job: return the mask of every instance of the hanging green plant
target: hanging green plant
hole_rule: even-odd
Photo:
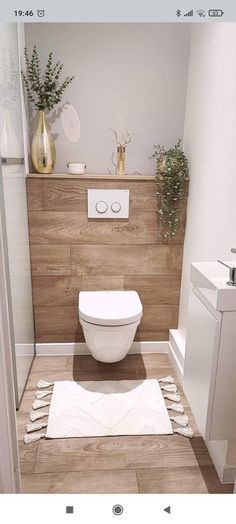
[[[188,161],[181,147],[181,141],[179,138],[176,144],[173,148],[166,150],[165,147],[160,145],[154,146],[154,152],[151,158],[155,158],[156,162],[156,178],[157,190],[156,194],[158,211],[161,225],[161,234],[163,241],[167,242],[176,236],[181,220],[183,204],[185,180],[188,175]]]

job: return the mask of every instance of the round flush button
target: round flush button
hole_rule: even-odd
[[[105,213],[107,211],[108,207],[107,203],[106,202],[101,200],[102,201],[98,201],[95,206],[98,213]]]
[[[121,209],[121,204],[118,202],[114,202],[111,204],[111,208],[114,213],[118,213]]]

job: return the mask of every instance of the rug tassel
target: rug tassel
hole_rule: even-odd
[[[184,428],[179,428],[173,429],[173,432],[189,438],[193,438],[194,436],[194,432],[191,427],[186,427]]]
[[[50,389],[49,391],[38,391],[35,393],[35,397],[38,399],[41,399],[47,396],[47,395],[51,395],[53,393]]]
[[[35,410],[39,409],[40,408],[45,407],[50,405],[50,402],[41,400],[35,400],[32,405],[32,409]]]
[[[182,404],[171,404],[167,406],[166,406],[168,410],[170,410],[183,414],[184,412],[184,408]]]
[[[28,435],[29,434],[24,435],[24,439],[23,439],[25,444],[29,444],[33,442],[35,442],[41,439],[46,437],[46,434],[44,433],[38,433],[40,434],[36,434]]]
[[[30,415],[30,421],[33,422],[37,420],[45,417],[49,415],[49,413],[43,412],[39,413],[35,413],[33,410]]]
[[[50,386],[53,386],[54,384],[54,382],[48,382],[44,380],[39,380],[36,386],[39,390],[41,388],[46,388]]]
[[[158,379],[158,382],[169,383],[174,383],[174,379],[173,377],[169,375],[169,376]]]
[[[180,402],[180,395],[177,393],[174,394],[170,393],[162,396],[165,398],[163,399],[167,399],[174,402]]]
[[[27,433],[31,433],[31,432],[40,430],[47,427],[47,423],[37,423],[33,424],[28,424],[26,425],[26,429]]]
[[[176,393],[177,391],[177,386],[174,384],[169,384],[168,386],[168,384],[164,386],[160,386],[161,390],[168,392]]]
[[[173,421],[179,425],[183,427],[186,427],[188,425],[189,421],[189,419],[187,415],[180,415],[178,416],[170,416],[170,420]]]

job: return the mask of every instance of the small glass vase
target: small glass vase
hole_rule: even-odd
[[[117,149],[117,161],[116,174],[122,176],[125,174],[125,146],[118,146]]]
[[[38,113],[38,121],[37,128],[34,135],[32,143],[31,151],[32,159],[34,167],[38,173],[47,174],[52,173],[55,165],[56,157],[56,152],[54,142],[50,133],[46,119],[44,110],[40,110]]]

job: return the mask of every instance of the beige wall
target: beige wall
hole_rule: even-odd
[[[190,168],[190,179],[186,234],[184,251],[179,320],[179,331],[185,341],[188,318],[188,307],[190,284],[190,268],[191,262],[203,261],[230,260],[236,258],[230,251],[230,247],[236,247],[236,207],[235,203],[236,185],[235,167],[236,159],[236,24],[223,23],[221,24],[197,24],[193,26],[192,33],[184,139],[184,148],[189,160]],[[236,465],[236,447],[234,441],[226,442],[217,441],[209,444],[213,460],[221,477],[233,480],[233,476],[229,476],[229,464]],[[236,475],[233,467],[231,475]],[[214,450],[212,455],[212,445]]]
[[[78,144],[69,143],[64,134],[60,119],[55,120],[53,111],[52,116],[52,130],[56,138],[57,158],[55,172],[67,172],[66,165],[67,161],[86,161],[88,173],[107,173],[107,167],[112,168],[111,157],[114,147],[114,137],[108,128],[126,129],[132,133],[138,133],[127,148],[126,172],[131,173],[136,170],[146,174],[154,172],[154,162],[149,160],[154,144],[162,143],[169,147],[183,134],[188,64],[190,28],[188,24],[113,24],[35,23],[26,25],[26,45],[31,48],[36,44],[43,61],[52,50],[56,59],[60,59],[64,64],[64,74],[75,74],[76,78],[65,94],[64,101],[69,100],[79,113],[81,124],[81,137]]]
[[[179,323],[179,330],[184,339],[186,335],[190,283],[189,279],[191,262],[203,261],[230,260],[236,258],[230,251],[230,247],[236,247],[235,225],[236,221],[236,206],[235,202],[236,186],[235,166],[236,162],[236,60],[236,24],[222,24],[197,24],[193,26],[188,87],[184,141],[184,148],[189,161],[190,169],[190,179],[187,222],[183,266]]]

